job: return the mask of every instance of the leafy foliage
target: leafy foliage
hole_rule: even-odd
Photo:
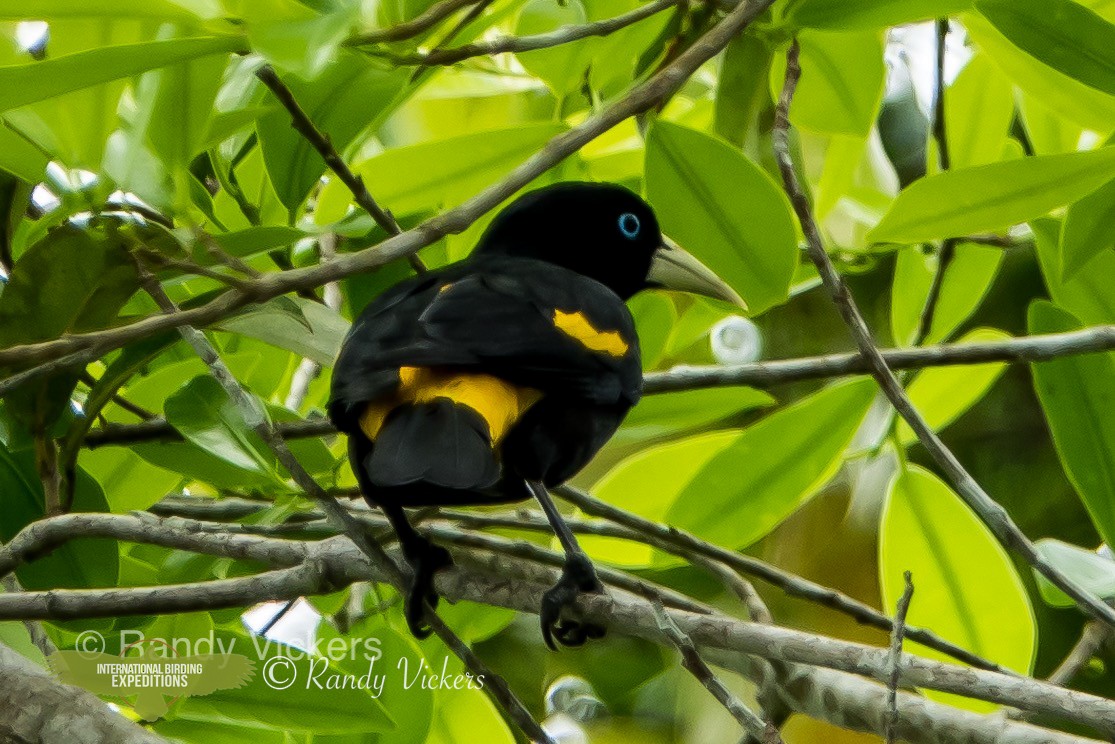
[[[617,507],[794,572],[892,614],[911,570],[916,588],[908,621],[1021,674],[1048,675],[1072,644],[1082,622],[1068,597],[1011,557],[929,463],[912,430],[885,408],[873,381],[733,368],[742,359],[788,359],[849,349],[847,333],[802,255],[802,236],[771,152],[771,131],[790,38],[800,40],[803,76],[790,111],[793,156],[826,244],[883,346],[982,345],[1115,323],[1115,7],[1099,0],[779,0],[656,108],[634,117],[623,96],[674,60],[724,15],[714,3],[674,6],[616,31],[521,53],[473,56],[451,66],[408,63],[430,51],[515,35],[558,34],[643,7],[633,0],[501,0],[460,5],[436,23],[402,34],[444,6],[425,0],[27,0],[0,10],[0,349],[29,355],[0,368],[3,381],[36,365],[41,344],[124,325],[135,333],[8,391],[0,404],[0,543],[56,510],[122,514],[147,508],[194,517],[231,509],[242,528],[315,540],[325,528],[243,412],[173,329],[147,333],[159,311],[142,288],[149,274],[185,312],[228,303],[203,329],[264,418],[311,435],[290,439],[293,454],[323,487],[350,494],[355,486],[343,437],[320,433],[331,363],[360,308],[414,270],[404,257],[368,273],[346,263],[319,285],[275,297],[271,283],[358,253],[369,261],[386,235],[255,73],[270,64],[318,131],[404,229],[433,236],[427,220],[469,200],[594,121],[615,124],[559,164],[531,171],[531,186],[572,179],[619,181],[648,198],[667,233],[729,282],[749,304],[747,319],[723,304],[653,290],[631,300],[646,372],[749,374],[748,383],[648,394],[576,483]],[[1108,601],[1115,597],[1115,564],[1100,546],[1115,539],[1115,355],[1106,350],[1010,367],[1006,361],[919,368],[903,379],[916,408],[1061,571]],[[440,613],[550,725],[576,726],[596,741],[738,740],[737,729],[691,703],[672,660],[645,642],[619,637],[558,657],[543,651],[532,621],[500,607],[459,602]],[[514,742],[513,728],[480,690],[387,686],[380,697],[365,690],[271,689],[258,678],[248,687],[174,701],[153,731],[185,742]],[[15,572],[24,589],[160,586],[258,574],[255,562],[123,541],[84,538],[65,543]],[[411,640],[393,588],[348,587],[304,603],[317,641],[377,638],[383,666],[405,658],[427,670],[464,671],[440,643]],[[586,534],[582,542],[596,561],[734,612],[735,598],[684,559],[635,540]],[[55,645],[72,649],[86,627],[255,643],[239,608],[42,624]],[[923,21],[952,17],[943,108],[947,171],[931,132],[933,86],[895,51],[906,33],[934,34]],[[778,624],[879,645],[886,637],[759,584]],[[419,257],[430,268],[466,257],[494,212],[442,225]],[[853,742],[847,733],[804,719],[790,725],[787,742]],[[42,656],[21,624],[0,622],[0,642],[40,664]],[[1075,683],[1111,698],[1115,676],[1094,664]],[[298,649],[290,636],[260,653],[258,664]],[[363,660],[329,659],[329,672],[361,675]],[[545,546],[538,532],[501,525],[498,533]],[[949,705],[989,709],[966,699],[930,693]],[[923,643],[908,652],[945,659]]]

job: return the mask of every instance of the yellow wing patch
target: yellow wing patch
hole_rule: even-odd
[[[622,357],[628,352],[629,346],[617,331],[602,331],[594,327],[584,314],[578,311],[567,313],[560,310],[554,310],[553,323],[558,330],[576,340],[590,350],[604,353],[617,358]]]
[[[533,389],[519,387],[491,375],[476,373],[453,372],[414,367],[402,367],[400,371],[400,385],[394,395],[387,399],[370,403],[360,418],[361,429],[369,439],[374,440],[391,410],[403,404],[429,402],[442,397],[476,411],[487,424],[493,447],[499,444],[506,433],[525,411],[541,397],[541,393]]]

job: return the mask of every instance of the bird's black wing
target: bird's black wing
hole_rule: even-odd
[[[632,319],[623,302],[606,287],[584,276],[539,261],[517,258],[478,262],[466,262],[416,278],[384,294],[364,311],[347,337],[334,371],[330,414],[340,429],[353,432],[365,404],[392,393],[398,385],[400,367],[446,368],[485,373],[542,393],[599,404],[636,403],[642,385],[638,343]]]

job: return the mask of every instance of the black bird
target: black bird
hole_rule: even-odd
[[[593,566],[564,522],[546,490],[574,476],[610,438],[641,394],[642,376],[637,334],[624,301],[645,288],[659,286],[699,293],[742,305],[739,296],[696,259],[663,237],[652,209],[632,191],[611,184],[561,183],[522,195],[496,217],[469,258],[399,283],[374,300],[356,320],[343,345],[333,373],[329,416],[349,438],[350,461],[366,500],[382,509],[394,527],[414,577],[406,601],[406,620],[417,637],[426,637],[425,604],[435,609],[434,572],[451,564],[449,553],[417,532],[408,521],[403,507],[504,503],[537,498],[567,553],[561,580],[544,595],[540,615],[546,644],[578,645],[601,634],[601,629],[561,617],[562,609],[580,593],[602,591]]]

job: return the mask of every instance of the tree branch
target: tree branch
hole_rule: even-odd
[[[278,555],[301,553],[303,564],[253,576],[191,584],[115,589],[42,591],[0,596],[0,619],[67,619],[167,613],[246,606],[264,601],[333,592],[356,581],[392,582],[388,569],[372,561],[346,537],[332,537],[316,543],[255,537],[262,550]],[[819,666],[884,681],[890,676],[887,650],[771,626],[741,621],[718,614],[699,614],[668,608],[671,619],[699,647],[724,651],[736,658],[731,668],[745,668],[750,655],[781,662]],[[1115,703],[1094,696],[1057,687],[1044,682],[955,666],[908,656],[901,661],[901,682],[906,685],[934,689],[1020,708],[1089,726],[1109,736],[1115,735]],[[449,600],[469,600],[535,614],[541,593],[557,575],[557,569],[539,566],[535,577],[509,582],[505,576],[523,568],[521,559],[495,554],[478,554],[469,560],[484,568],[470,570],[460,566],[437,574],[438,591]],[[651,603],[619,589],[608,595],[590,595],[579,598],[577,608],[585,618],[623,634],[634,635],[664,646],[671,643],[659,626]],[[879,708],[885,710],[885,688],[880,685]],[[112,516],[115,521],[136,518]]]
[[[782,744],[782,739],[775,727],[762,719],[727,689],[700,655],[691,638],[684,634],[660,604],[652,604],[660,628],[666,637],[681,654],[682,664],[736,720],[745,732],[764,744]]]
[[[470,58],[507,53],[521,53],[558,46],[591,37],[608,35],[639,22],[679,4],[684,0],[655,0],[616,17],[579,25],[566,26],[547,33],[519,37],[505,36],[492,40],[410,54],[398,54],[385,50],[364,50],[369,54],[386,59],[396,65],[451,65]]]
[[[676,92],[693,73],[716,54],[772,4],[775,0],[752,0],[740,3],[672,62],[606,108],[553,139],[501,180],[453,209],[363,251],[343,255],[328,264],[264,275],[253,282],[251,295],[233,288],[202,306],[171,315],[154,315],[111,329],[71,335],[49,341],[13,346],[0,351],[0,367],[44,366],[19,373],[21,383],[50,372],[47,364],[65,355],[69,364],[87,363],[109,351],[168,329],[188,325],[204,327],[216,322],[247,304],[262,302],[282,294],[312,288],[356,274],[368,272],[409,255],[447,235],[463,231],[482,216],[568,156],[628,118],[649,109]],[[7,381],[0,383],[0,395],[12,388]]]
[[[1115,349],[1115,325],[1094,327],[1072,332],[1038,335],[1000,341],[966,344],[951,344],[905,349],[880,350],[882,356],[892,370],[979,364],[990,362],[1036,362]],[[734,365],[683,366],[662,372],[647,373],[644,380],[644,394],[649,395],[713,387],[746,386],[766,389],[787,383],[871,373],[870,360],[857,352]],[[83,444],[90,448],[155,440],[174,441],[182,438],[165,420],[155,419],[135,425],[115,425],[90,431]],[[275,424],[277,430],[285,439],[335,435],[337,431],[326,419]],[[5,382],[0,384],[0,394],[8,389]]]
[[[365,185],[362,178],[351,170],[333,146],[328,136],[319,130],[297,101],[292,91],[279,77],[273,67],[265,63],[256,73],[257,78],[266,85],[291,116],[292,126],[317,152],[333,172],[349,189],[356,203],[368,213],[380,228],[393,236],[399,235],[402,231],[393,216],[379,205]],[[407,257],[415,271],[421,273],[426,269],[415,252]]]
[[[116,744],[166,744],[167,740],[137,725],[116,712],[89,692],[62,682],[4,645],[0,643],[0,712],[0,740],[21,744],[72,744],[76,742],[112,742]]]
[[[1098,597],[1081,587],[1044,559],[1003,508],[988,495],[941,440],[912,404],[908,396],[874,343],[871,333],[846,285],[825,250],[819,229],[813,218],[810,204],[798,180],[790,154],[788,134],[788,111],[801,71],[798,58],[799,48],[796,41],[789,47],[785,82],[776,113],[773,135],[775,153],[786,189],[806,237],[808,252],[825,286],[851,333],[861,354],[869,361],[872,373],[890,402],[915,433],[923,446],[952,483],[956,491],[1003,545],[1013,550],[1057,587],[1074,599],[1078,607],[1088,615],[1115,627],[1115,611]]]
[[[441,0],[411,20],[397,24],[388,28],[372,31],[355,36],[345,42],[346,46],[360,46],[385,42],[406,40],[417,36],[426,31],[460,10],[477,3],[481,0]]]
[[[887,682],[888,696],[888,708],[889,712],[886,729],[885,744],[893,744],[897,741],[896,736],[899,723],[899,716],[897,695],[900,678],[903,644],[906,628],[906,618],[914,591],[910,570],[904,572],[905,589],[897,605],[891,639],[888,662],[891,668]]]

